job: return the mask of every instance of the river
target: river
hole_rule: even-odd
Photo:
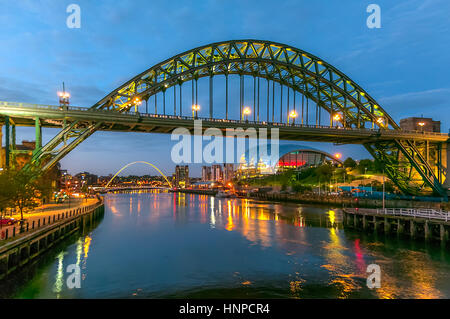
[[[168,193],[156,191],[105,194],[105,217],[97,226],[84,234],[79,234],[60,244],[33,266],[19,273],[0,285],[0,297],[21,298],[242,298],[450,298],[450,255],[448,250],[435,243],[428,243],[378,234],[366,234],[342,228],[342,211],[334,208],[283,203],[272,203],[243,199],[226,199],[194,194]],[[367,287],[367,267],[371,264],[378,264],[381,270],[381,287],[373,290]],[[66,282],[69,275],[66,268],[71,264],[78,264],[81,270],[81,288],[68,289]]]

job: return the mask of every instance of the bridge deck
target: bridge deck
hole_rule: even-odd
[[[131,112],[120,113],[106,110],[97,110],[72,106],[64,110],[57,106],[39,105],[33,104],[6,102],[0,102],[0,115],[9,116],[17,126],[35,126],[34,118],[40,117],[42,127],[61,127],[64,120],[69,123],[73,121],[79,121],[81,127],[86,126],[90,123],[103,122],[100,130],[157,133],[169,133],[177,127],[183,127],[193,131],[193,117],[156,114],[147,114]],[[226,133],[227,129],[233,129],[241,127],[245,129],[251,127],[258,128],[267,128],[269,137],[271,128],[278,128],[280,139],[329,142],[352,144],[361,144],[367,142],[393,139],[438,142],[449,142],[449,134],[428,132],[393,130],[377,130],[379,129],[333,127],[320,125],[288,125],[284,123],[261,122],[198,118],[202,120],[203,130],[212,127],[218,128]],[[5,119],[0,118],[0,124]]]

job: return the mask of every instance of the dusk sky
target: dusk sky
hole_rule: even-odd
[[[0,100],[58,105],[56,92],[61,89],[63,80],[71,96],[71,105],[89,107],[126,81],[157,63],[184,51],[209,43],[234,39],[260,39],[284,43],[304,50],[320,57],[349,76],[374,97],[398,123],[401,118],[422,115],[442,121],[442,132],[448,132],[450,125],[450,61],[450,2],[446,0],[345,0],[237,1],[174,1],[123,0],[119,1],[0,0],[0,39],[2,46],[0,53]],[[131,161],[150,161],[166,173],[172,173],[175,165],[170,160],[170,150],[174,143],[168,135],[96,132],[61,161],[63,167],[73,173],[85,171],[101,175],[113,173]],[[298,145],[309,145],[332,153],[337,152],[357,159],[370,157],[363,147],[358,145],[339,146],[304,142]],[[81,6],[81,29],[69,29],[66,25],[66,8],[71,2]],[[376,2],[381,8],[382,28],[370,29],[366,26],[367,6]],[[146,167],[137,166],[126,169],[125,174],[157,174]],[[19,128],[18,141],[23,139],[34,140],[33,129]],[[44,143],[54,136],[56,130],[44,129]],[[200,174],[197,166],[192,175]]]

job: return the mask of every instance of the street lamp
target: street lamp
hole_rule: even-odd
[[[135,97],[132,101],[133,105],[134,103],[135,108],[135,112],[137,112],[137,107],[142,104],[142,102],[139,97]]]
[[[377,120],[377,122],[381,128],[382,127],[384,126],[384,118],[383,117],[379,117]]]
[[[296,111],[294,110],[293,110],[289,113],[288,118],[287,124],[289,125],[289,119],[292,118],[292,124],[296,123],[295,122],[295,119],[298,115]]]
[[[425,122],[420,122],[418,124],[421,128],[422,133],[423,131],[423,129],[425,125]]]
[[[251,111],[250,107],[245,107],[243,110],[243,115],[242,113],[243,119],[246,119],[244,120],[248,121],[248,117],[251,113]]]
[[[337,113],[333,116],[333,120],[336,122],[340,122],[342,118],[340,114],[338,113]]]
[[[200,105],[195,104],[193,105],[192,106],[192,116],[193,118],[197,118],[198,116],[198,112],[200,109]]]
[[[70,94],[64,90],[65,91],[59,92],[58,93],[60,106],[65,108],[69,106],[69,102]]]

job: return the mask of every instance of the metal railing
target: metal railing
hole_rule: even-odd
[[[22,234],[42,228],[46,226],[61,222],[90,212],[103,204],[103,200],[99,200],[99,201],[93,204],[87,205],[83,205],[69,209],[65,209],[56,212],[51,215],[43,216],[29,222],[27,221],[23,226],[15,224],[11,226],[5,226],[0,229],[0,241],[5,240],[16,237],[17,235]],[[33,217],[32,215],[28,217]]]
[[[443,211],[437,211],[433,209],[416,209],[398,208],[400,209],[392,208],[387,208],[385,209],[377,209],[377,214],[386,215],[401,216],[405,216],[409,217],[418,218],[432,219],[450,221],[450,213]]]

